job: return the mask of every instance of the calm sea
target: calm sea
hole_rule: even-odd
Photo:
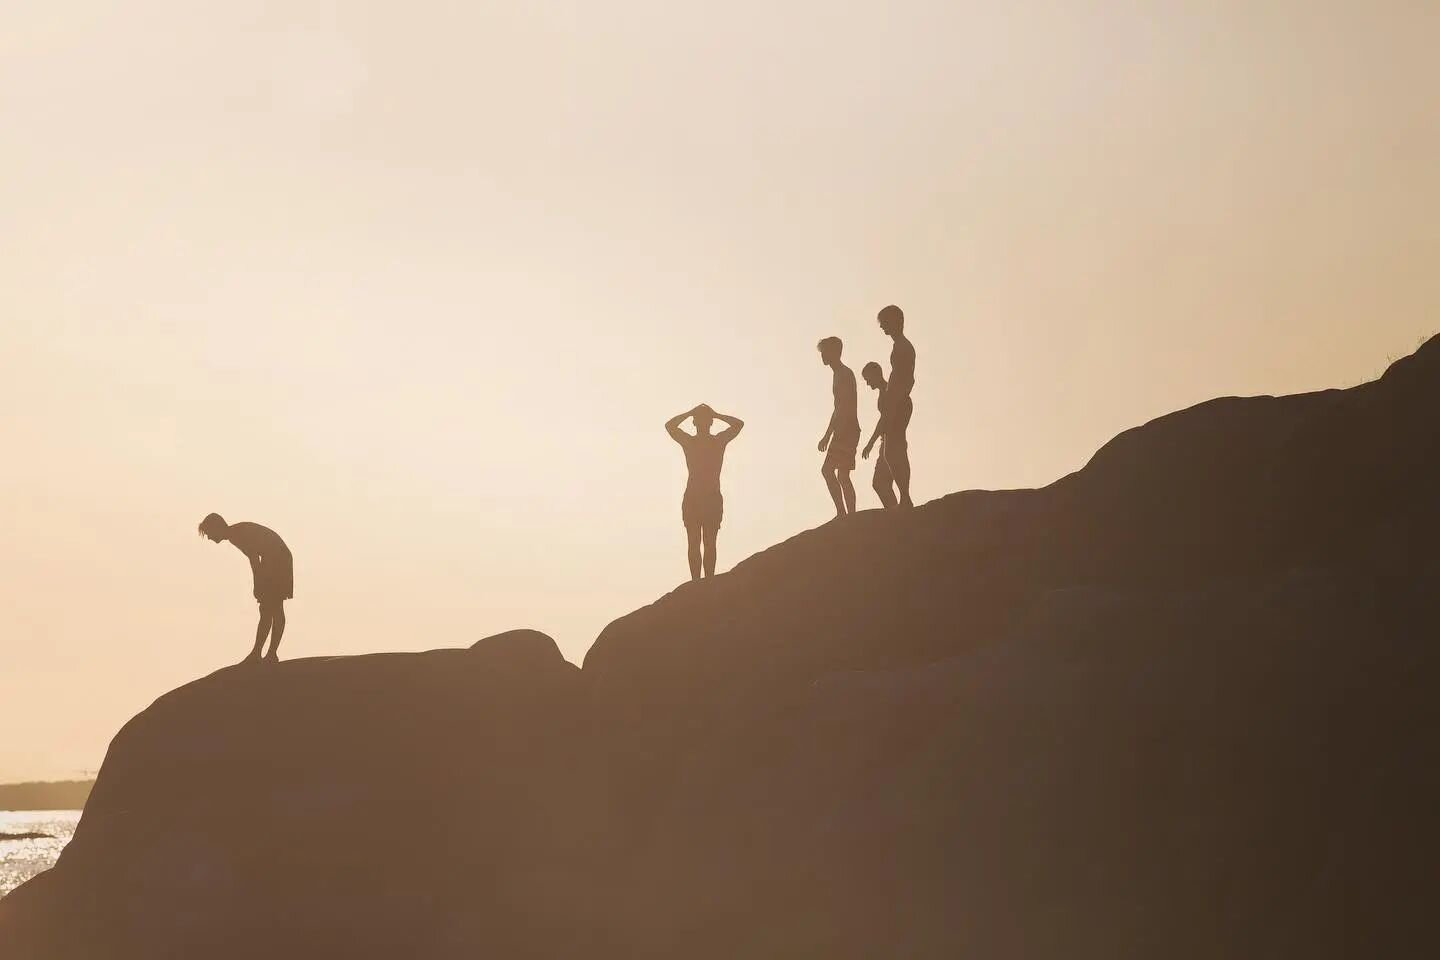
[[[0,811],[0,897],[5,896],[25,881],[52,866],[73,834],[82,812],[78,810],[57,811]],[[49,835],[43,839],[11,840],[4,835],[36,833]]]

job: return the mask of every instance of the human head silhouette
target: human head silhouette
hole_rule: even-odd
[[[198,530],[200,534],[217,543],[224,540],[228,531],[228,525],[222,516],[217,513],[210,513],[199,523]]]
[[[843,343],[839,337],[830,336],[822,339],[818,342],[817,347],[823,363],[828,366],[834,364],[840,360],[843,348]]]
[[[880,389],[885,383],[883,369],[879,363],[872,361],[864,365],[861,372],[863,378],[867,385],[876,390]]]
[[[893,304],[885,307],[877,314],[877,319],[882,330],[885,334],[893,337],[903,334],[904,326],[904,315],[902,309]]]
[[[709,436],[714,419],[714,411],[706,404],[702,403],[692,411],[692,419],[698,435]]]

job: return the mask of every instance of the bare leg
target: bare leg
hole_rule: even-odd
[[[887,437],[886,459],[899,494],[899,506],[904,507],[913,507],[910,493],[910,464],[908,458],[908,443],[902,438],[897,442],[893,439]]]
[[[270,638],[270,649],[265,659],[272,661],[278,661],[278,646],[284,633],[286,622],[286,617],[283,606],[283,601],[276,601],[271,613],[272,623]]]
[[[272,619],[269,609],[261,606],[254,647],[244,662],[254,662],[260,659],[263,646],[272,626]]]
[[[692,581],[699,580],[701,576],[701,527],[697,525],[686,526],[688,545],[688,561]]]
[[[889,474],[881,473],[876,476],[873,482],[873,488],[885,508],[889,509],[897,507],[898,501]]]
[[[841,483],[838,477],[838,472],[827,466],[822,466],[821,472],[833,501],[837,517],[842,517],[846,515],[845,503]]]
[[[703,531],[704,549],[703,565],[706,578],[713,577],[716,564],[716,541],[718,533],[718,528],[711,526],[706,526]]]
[[[844,498],[845,512],[853,515],[856,510],[856,495],[851,476],[851,471],[842,470],[837,472],[840,487]]]

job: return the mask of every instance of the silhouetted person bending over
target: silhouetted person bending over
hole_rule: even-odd
[[[228,523],[218,514],[212,512],[199,524],[199,533],[217,543],[228,540],[249,559],[253,575],[253,594],[259,605],[259,616],[254,649],[244,662],[259,662],[267,635],[270,639],[270,648],[264,659],[268,662],[278,662],[277,652],[286,624],[283,601],[293,597],[293,564],[291,552],[278,534],[264,526],[249,522]]]
[[[839,337],[823,338],[817,345],[822,362],[832,370],[833,411],[824,435],[818,445],[819,451],[826,454],[821,470],[839,519],[855,512],[856,496],[851,478],[861,433],[858,417],[857,383],[853,371],[841,362],[843,344]]]
[[[726,446],[738,435],[744,425],[738,418],[716,413],[707,405],[703,404],[674,417],[665,424],[668,433],[684,450],[688,472],[687,484],[682,503],[682,518],[687,532],[689,565],[692,581],[701,579],[702,567],[706,578],[714,575],[716,560],[716,539],[723,517],[723,499],[720,488],[720,476]],[[710,432],[716,418],[730,428],[716,435]],[[692,435],[679,428],[686,418],[692,419],[696,433]]]
[[[891,373],[887,389],[887,408],[883,456],[899,492],[899,507],[913,507],[910,492],[911,469],[909,460],[907,432],[913,411],[911,396],[915,380],[916,353],[914,347],[904,334],[904,314],[898,306],[888,305],[877,314],[880,329],[894,341],[891,356]]]
[[[887,386],[881,365],[870,361],[862,369],[862,376],[866,383],[878,393],[877,404],[879,415],[875,428],[863,451],[863,457],[868,460],[877,441],[881,444],[879,456],[876,461],[872,482],[872,486],[886,509],[895,508],[898,502],[894,488],[893,479],[886,458],[886,443],[885,438]]]

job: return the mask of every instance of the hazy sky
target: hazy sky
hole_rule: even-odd
[[[282,653],[292,657],[460,645],[512,626],[547,630],[577,662],[607,621],[653,599],[685,578],[681,453],[661,429],[664,419],[703,400],[749,423],[727,459],[722,568],[830,515],[815,448],[828,416],[829,382],[813,343],[836,333],[853,367],[889,352],[872,318],[889,301],[904,306],[919,357],[912,441],[917,499],[965,488],[1043,484],[1075,468],[1118,430],[1214,395],[1294,391],[1369,380],[1440,324],[1440,8],[1435,3],[1223,0],[836,3],[832,0],[250,3],[53,1],[0,7],[0,780],[66,776],[96,767],[114,730],[159,693],[246,654],[256,616],[244,557],[195,536],[207,511],[273,525],[296,552],[296,594]]]

